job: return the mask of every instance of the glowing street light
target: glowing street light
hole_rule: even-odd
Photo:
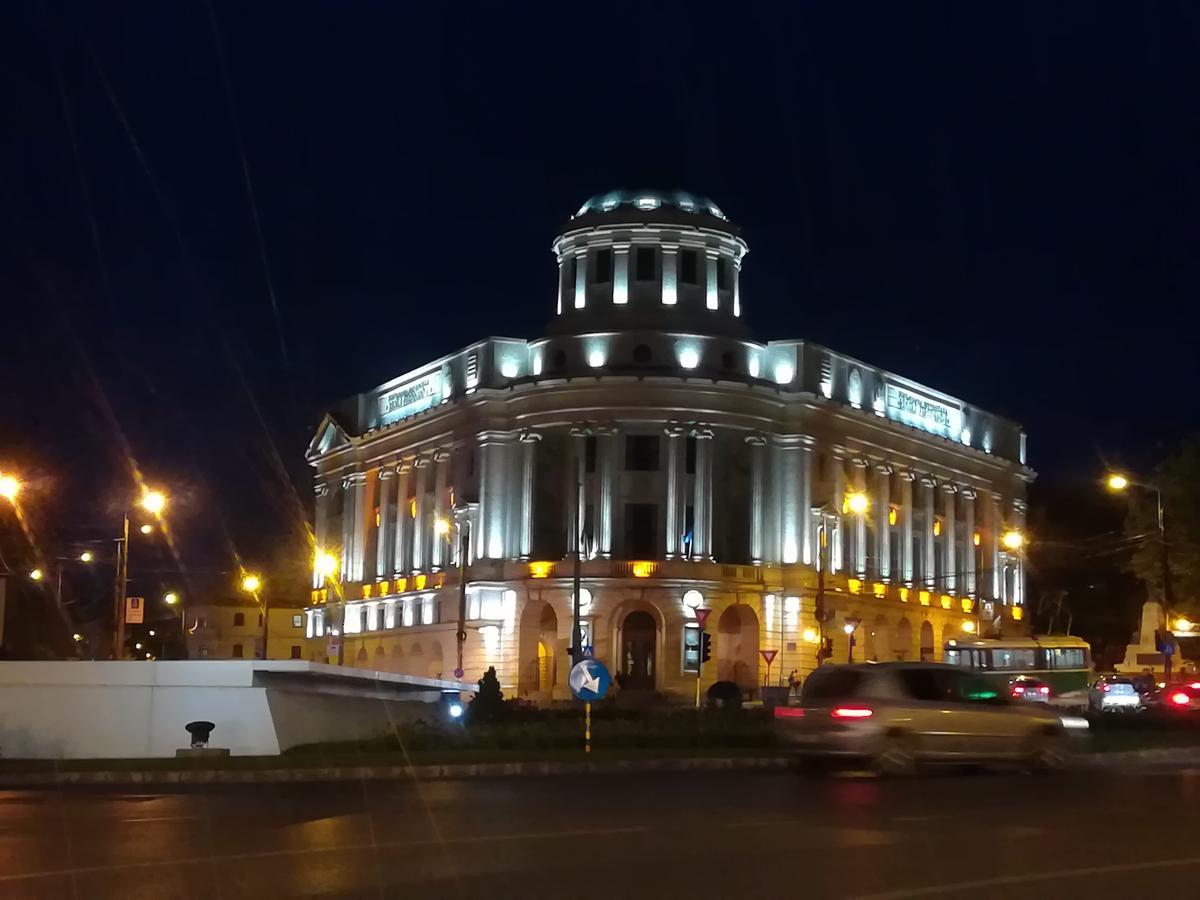
[[[966,620],[961,623],[961,630],[965,633],[969,634],[974,632],[976,627],[974,621],[970,620]]]
[[[856,515],[863,515],[869,510],[870,504],[869,496],[864,492],[860,491],[848,492],[844,499],[844,506],[847,511]]]
[[[139,529],[140,533],[144,535],[150,535],[153,531],[153,527],[149,524],[142,524]]]
[[[452,527],[452,526],[449,520],[445,518],[437,518],[434,524],[435,530],[438,535],[443,536],[448,535]]]
[[[254,594],[259,592],[263,584],[261,577],[252,573],[248,573],[242,578],[241,586],[244,591]]]
[[[178,605],[180,598],[177,592],[169,591],[163,596],[163,600],[166,605],[171,606]]]
[[[0,497],[2,497],[10,502],[15,502],[17,497],[20,493],[23,485],[19,479],[12,475],[4,473],[0,473]]]
[[[86,563],[92,563],[94,559],[94,555],[90,550],[86,550],[81,553],[79,557],[80,561]]]
[[[30,579],[36,582],[39,582],[43,580],[45,576],[43,570],[39,568],[34,568],[29,573]]]
[[[154,629],[150,629],[147,634],[151,637],[154,637],[156,633]]]
[[[1025,538],[1021,532],[1016,530],[1008,530],[1002,534],[1001,541],[1004,547],[1011,551],[1015,551],[1019,550],[1024,546]]]
[[[318,548],[314,555],[314,569],[317,574],[324,578],[331,578],[335,576],[339,567],[339,560],[335,555],[323,549]]]
[[[165,508],[167,501],[166,495],[162,491],[146,489],[139,502],[141,508],[152,515],[159,516]]]
[[[77,632],[72,635],[73,640],[78,643],[83,641],[83,635]]]
[[[1110,473],[1106,479],[1106,485],[1109,490],[1116,492],[1124,491],[1128,487],[1130,483],[1126,475],[1118,473]]]
[[[1188,633],[1192,631],[1195,626],[1191,621],[1186,618],[1180,617],[1175,624],[1175,630],[1181,632]]]
[[[138,642],[136,643],[135,644],[135,650],[139,650],[143,649],[143,645],[139,642]]]

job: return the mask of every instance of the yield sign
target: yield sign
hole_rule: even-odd
[[[694,613],[695,617],[701,629],[703,629],[708,618],[711,612],[711,608],[695,608]]]
[[[768,666],[772,663],[778,652],[776,649],[770,649],[768,650],[760,650],[759,652]]]

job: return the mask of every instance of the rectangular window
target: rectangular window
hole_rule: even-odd
[[[572,255],[563,266],[565,283],[563,295],[572,299],[573,306],[577,282],[577,258]]]
[[[422,625],[431,625],[436,623],[436,610],[437,608],[434,597],[430,596],[422,599]]]
[[[314,632],[317,637],[325,636],[325,610],[317,610],[313,612],[314,624]]]
[[[639,247],[636,251],[636,281],[653,281],[656,276],[656,250],[651,247]]]
[[[1034,649],[991,649],[991,655],[992,667],[999,669],[1034,669]]]
[[[291,645],[290,652],[290,658],[294,660],[298,660],[302,658],[301,654],[302,650],[301,645]]]
[[[591,279],[592,283],[606,283],[612,281],[613,259],[612,249],[597,250],[592,261]]]
[[[360,633],[368,631],[370,627],[369,612],[369,608],[363,605],[359,610],[359,615],[360,619],[359,628]]]
[[[244,613],[234,613],[234,618],[233,625],[236,627],[244,626],[245,622],[245,617]]]
[[[590,435],[585,438],[585,470],[588,474],[596,472],[597,454],[597,437]]]
[[[680,268],[680,281],[684,284],[694,285],[699,283],[698,272],[698,264],[699,256],[697,250],[687,249],[682,249],[679,254]]]
[[[292,615],[292,627],[297,628],[303,627],[303,618],[302,614]]]
[[[258,620],[257,624],[260,629],[263,625],[263,614],[260,613],[258,616]]]
[[[685,453],[685,470],[686,474],[695,474],[696,468],[697,439],[690,436],[686,438]]]
[[[232,646],[232,657],[236,659],[244,658],[243,645],[239,643]]]
[[[630,471],[659,471],[659,439],[657,435],[627,435],[626,439],[625,470]]]
[[[732,260],[725,257],[719,257],[717,263],[717,274],[718,290],[727,291],[732,289],[732,275],[733,265]]]
[[[657,508],[656,504],[630,503],[625,508],[626,549],[629,557],[648,559],[658,555],[656,536],[657,530]]]

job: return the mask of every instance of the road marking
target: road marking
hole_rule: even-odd
[[[127,823],[154,822],[182,821],[195,820],[202,818],[200,815],[180,815],[176,816],[168,815],[158,816],[130,817],[120,819],[119,821]]]
[[[375,850],[389,848],[409,848],[433,846],[590,837],[601,837],[649,832],[646,826],[591,829],[583,829],[456,837],[443,840],[431,839],[418,840],[404,839],[358,844],[347,844],[324,847],[316,846],[293,849],[193,857],[169,860],[137,862],[62,869],[12,875],[0,875],[0,883],[5,883],[68,876],[81,876],[126,870],[171,867],[202,863],[217,863],[303,855],[313,853],[339,853],[358,850]]]
[[[1159,869],[1200,866],[1200,857],[1121,864],[1055,871],[1032,873],[914,888],[910,888],[857,896],[854,900],[904,900],[911,898],[960,893],[981,888],[1017,885],[1087,876],[1096,876]]]

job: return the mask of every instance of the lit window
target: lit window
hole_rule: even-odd
[[[781,385],[790,383],[794,376],[794,368],[790,362],[783,361],[775,364],[774,371],[774,377],[776,382]]]
[[[643,210],[651,210],[660,207],[660,200],[656,197],[644,196],[636,199],[634,203],[637,208]]]
[[[519,366],[516,360],[510,359],[506,359],[501,364],[500,368],[501,374],[504,378],[511,379],[517,377],[519,370]]]
[[[751,378],[758,378],[760,374],[760,361],[757,355],[752,353],[749,358],[748,363],[748,371]]]
[[[589,366],[593,368],[599,368],[604,366],[606,361],[606,355],[603,349],[595,348],[589,351],[587,359]]]
[[[536,376],[540,376],[543,368],[543,358],[541,353],[537,352],[533,357],[532,364],[532,373]]]
[[[681,367],[688,370],[694,369],[698,366],[700,359],[700,354],[698,349],[693,346],[683,346],[678,352],[678,360]]]

